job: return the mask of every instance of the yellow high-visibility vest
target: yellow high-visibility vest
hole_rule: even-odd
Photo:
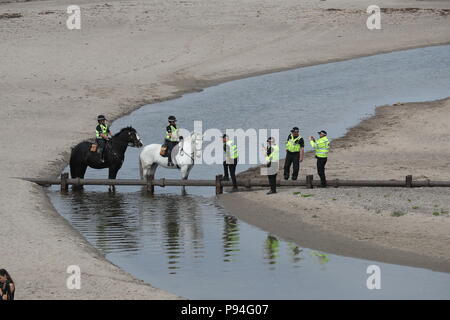
[[[278,161],[279,159],[279,149],[278,145],[272,145],[271,148],[271,153],[265,157],[267,162],[272,161]]]
[[[178,128],[174,127],[175,126],[170,125],[171,130],[171,134],[170,136],[168,130],[166,133],[166,139],[173,142],[177,142],[178,140]]]
[[[323,158],[328,158],[329,146],[330,143],[326,135],[323,137],[315,141],[310,141],[311,146],[315,149],[315,153],[316,157]]]
[[[96,137],[98,138],[102,138],[100,134],[103,134],[107,136],[109,129],[110,128],[106,125],[100,124],[101,131],[96,130]]]
[[[228,140],[226,143],[229,148],[230,152],[229,156],[231,159],[235,159],[238,158],[239,155],[237,147],[233,142],[234,141]]]
[[[301,148],[300,144],[298,143],[302,137],[300,135],[297,137],[292,136],[294,135],[290,135],[291,138],[286,142],[286,150],[290,152],[299,152]]]

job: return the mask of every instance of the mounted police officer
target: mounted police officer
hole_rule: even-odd
[[[284,167],[284,179],[288,181],[289,177],[291,164],[293,165],[292,180],[297,180],[298,175],[300,167],[300,162],[302,162],[304,157],[304,140],[299,134],[299,127],[295,127],[291,130],[291,134],[288,137],[286,143],[286,157]]]
[[[112,137],[112,133],[109,126],[106,122],[107,120],[104,115],[99,115],[97,118],[98,124],[96,128],[96,143],[98,144],[98,148],[97,152],[100,153],[101,157],[101,162],[104,162],[104,151],[107,141]]]
[[[233,183],[233,192],[238,190],[236,178],[235,174],[238,161],[238,150],[236,145],[233,141],[229,139],[228,135],[224,134],[222,138],[223,138],[223,143],[224,159],[223,163],[224,171],[224,175],[223,180],[228,182],[230,175]]]
[[[167,146],[168,158],[168,166],[174,166],[174,164],[172,160],[172,150],[179,142],[181,138],[178,134],[178,129],[176,124],[176,120],[177,121],[175,116],[172,115],[168,117],[168,119],[169,125],[166,127],[165,144]]]
[[[310,145],[314,148],[315,152],[315,156],[317,160],[317,168],[318,174],[321,180],[321,187],[326,188],[327,184],[325,173],[325,166],[327,162],[327,159],[329,151],[329,146],[330,142],[327,137],[327,132],[323,130],[318,133],[320,137],[317,141],[314,137],[310,136]]]

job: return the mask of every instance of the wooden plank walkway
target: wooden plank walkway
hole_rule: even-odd
[[[24,180],[38,184],[42,186],[61,185],[61,191],[68,191],[69,185],[77,186],[92,185],[119,186],[145,186],[150,193],[154,193],[154,186],[164,187],[167,186],[203,186],[216,188],[216,194],[222,194],[224,187],[232,186],[231,181],[222,181],[222,175],[217,175],[214,180],[203,180],[195,179],[191,180],[171,179],[156,179],[152,180],[130,179],[70,179],[67,173],[63,173],[60,179],[20,178]],[[405,187],[409,188],[418,187],[450,187],[450,181],[433,181],[429,180],[413,181],[412,175],[407,175],[404,180],[350,180],[332,179],[327,181],[328,187]],[[312,188],[320,185],[320,181],[314,180],[312,175],[307,175],[304,180],[295,180],[297,181],[277,179],[277,186],[304,186],[308,188]],[[270,187],[267,179],[261,179],[237,179],[237,185],[243,187],[249,188],[256,187]]]

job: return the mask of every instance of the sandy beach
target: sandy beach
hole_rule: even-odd
[[[67,17],[66,9],[73,1],[39,1],[12,3],[0,0],[0,55],[4,63],[0,66],[0,133],[1,137],[0,170],[0,232],[7,245],[3,247],[1,267],[7,269],[16,281],[16,299],[174,299],[178,297],[137,280],[110,263],[84,240],[51,206],[42,188],[14,178],[19,176],[38,177],[57,176],[66,164],[71,146],[84,139],[93,137],[97,114],[106,114],[109,119],[115,119],[145,104],[175,97],[187,92],[232,79],[303,66],[416,47],[450,43],[450,3],[442,1],[379,1],[378,6],[392,8],[382,12],[382,30],[369,31],[366,27],[366,8],[372,3],[365,1],[304,1],[287,0],[279,2],[255,0],[221,2],[213,0],[176,1],[78,1],[82,16],[82,30],[68,30],[65,25]],[[368,229],[374,243],[414,251],[406,236],[408,232],[417,235],[410,243],[423,243],[421,249],[435,257],[450,258],[448,248],[427,241],[431,232],[437,241],[448,241],[448,216],[430,216],[429,208],[418,201],[426,193],[415,190],[414,202],[424,210],[397,217],[389,217],[390,210],[382,208],[380,215],[386,221],[373,232]],[[365,167],[372,172],[390,162],[398,175],[410,173],[409,164],[424,176],[445,178],[438,169],[448,168],[448,163],[431,152],[440,141],[435,133],[429,135],[429,142],[414,145],[411,135],[396,135],[389,143],[409,141],[408,146],[420,148],[418,161],[409,162],[406,157],[389,158],[382,155],[392,152],[387,141],[367,147],[366,154],[376,152],[383,163],[369,162],[374,167]],[[332,160],[328,165],[329,175],[359,176],[364,163],[347,163],[353,160],[354,142],[350,136],[333,145]],[[353,236],[368,226],[366,220],[350,225],[346,222],[362,211],[357,207],[350,212],[338,210],[336,225],[328,225]],[[67,290],[67,266],[80,265],[82,276],[82,290]],[[418,115],[427,116],[418,105],[405,105],[397,109],[412,118],[402,118],[401,124],[422,121]],[[449,121],[449,107],[447,102],[429,103],[431,113],[440,121]],[[405,221],[411,221],[411,225],[398,240],[383,236],[383,225],[390,234],[403,226]],[[248,199],[266,201],[261,192],[240,194]],[[346,207],[358,201],[350,192],[339,204]],[[315,212],[325,228],[332,212]],[[364,209],[367,219],[379,222],[372,208]],[[275,196],[273,202],[292,195],[293,189]],[[149,125],[161,126],[165,119],[153,119]],[[439,165],[426,166],[430,158],[439,160]],[[386,122],[400,120],[386,113]],[[313,216],[309,215],[308,222],[318,224]],[[441,210],[448,210],[443,203],[439,202]],[[448,139],[443,142],[448,153]],[[298,210],[292,210],[292,216],[298,215]],[[424,230],[422,223],[426,223],[428,234]],[[427,117],[429,124],[436,119]]]

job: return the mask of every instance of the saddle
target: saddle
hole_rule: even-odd
[[[168,157],[168,147],[166,145],[162,145],[160,149],[160,155],[163,157]]]

